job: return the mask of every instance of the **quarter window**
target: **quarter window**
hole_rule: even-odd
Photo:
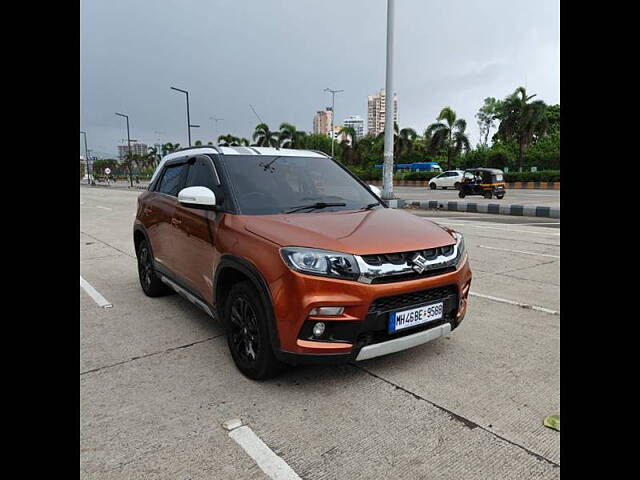
[[[208,188],[213,191],[215,186],[219,184],[214,175],[213,169],[209,164],[209,159],[202,157],[198,157],[190,167],[189,170],[186,183],[186,187],[197,186],[203,186]]]
[[[174,165],[168,166],[165,170],[158,188],[158,191],[172,196],[177,196],[183,180],[183,174],[185,173],[187,165],[185,164],[181,164],[179,165]]]

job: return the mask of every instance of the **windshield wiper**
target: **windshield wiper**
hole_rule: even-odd
[[[360,210],[369,210],[376,206],[380,205],[380,203],[381,202],[377,201],[369,204],[365,206]]]
[[[287,211],[283,212],[287,214],[296,212],[301,210],[308,209],[320,209],[328,207],[339,206],[346,206],[346,203],[342,202],[315,202],[317,203],[296,207]]]

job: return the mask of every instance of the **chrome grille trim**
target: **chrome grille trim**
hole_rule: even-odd
[[[427,257],[423,263],[424,267],[424,273],[427,274],[431,271],[447,267],[458,265],[459,255],[464,255],[464,245],[462,241],[453,245],[449,245],[432,249],[407,252],[403,252],[399,254],[359,255],[353,255],[356,261],[360,272],[357,282],[371,284],[377,278],[398,276],[416,273],[413,267],[412,256],[418,253],[428,252],[430,250],[436,250],[435,256]],[[385,258],[387,255],[391,255],[390,260],[378,265],[374,265],[365,261],[364,257],[374,257]],[[442,251],[446,251],[452,246],[452,251],[450,255],[443,254]],[[403,261],[398,263],[398,257],[395,255],[402,255]]]

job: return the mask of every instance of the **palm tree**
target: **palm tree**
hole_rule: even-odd
[[[281,123],[279,127],[278,139],[280,143],[280,147],[285,148],[299,148],[295,143],[297,130],[295,126],[291,124],[287,123]]]
[[[246,138],[243,137],[238,139],[238,145],[241,146],[250,146],[250,140],[249,140]]]
[[[433,153],[442,150],[446,150],[447,160],[447,170],[451,170],[451,164],[452,158],[460,154],[461,150],[470,151],[470,141],[465,133],[466,127],[466,122],[463,118],[458,119],[455,113],[448,105],[441,110],[436,122],[428,126],[425,132],[425,138],[430,139],[430,148]],[[447,123],[442,123],[443,119]]]
[[[524,155],[525,151],[528,145],[532,143],[535,134],[543,132],[547,129],[548,121],[546,113],[547,107],[543,101],[539,100],[529,102],[536,94],[528,96],[524,87],[518,87],[513,94],[507,97],[502,103],[498,116],[501,121],[498,130],[497,135],[507,140],[514,140],[518,143],[519,151],[519,170],[523,171]]]
[[[277,133],[271,131],[266,123],[261,123],[256,126],[252,139],[256,142],[257,147],[258,146],[275,147],[279,146]]]
[[[147,154],[152,166],[155,168],[160,159],[160,154],[157,147],[148,147],[148,154]]]
[[[480,138],[484,147],[488,147],[488,136],[492,128],[495,128],[495,121],[501,105],[501,102],[492,97],[485,97],[483,106],[479,110],[476,116],[480,132]]]
[[[394,134],[393,138],[394,152],[394,161],[397,162],[403,153],[411,153],[413,150],[413,146],[418,137],[418,136],[415,130],[411,128],[404,128],[400,130],[398,124],[394,121]],[[384,131],[380,133],[376,138],[380,140],[384,140]]]
[[[222,135],[218,137],[218,142],[219,146],[237,146],[241,144],[241,139],[231,134],[225,134],[227,135]]]
[[[403,153],[411,154],[413,150],[416,139],[417,140],[418,136],[417,132],[411,128],[404,128],[399,131],[397,138],[397,142],[394,146],[397,150],[399,157]]]
[[[341,136],[343,133],[346,138],[341,141],[342,151],[342,157],[343,163],[348,164],[354,164],[354,165],[358,163],[359,154],[358,143],[356,137],[356,132],[354,128],[350,127],[341,127],[340,132]]]
[[[180,149],[180,145],[179,143],[173,144],[170,142],[164,143],[161,148],[163,156],[176,151]]]

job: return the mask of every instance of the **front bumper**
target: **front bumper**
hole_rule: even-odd
[[[436,276],[384,284],[366,285],[359,283],[310,276],[292,272],[291,277],[285,282],[288,286],[288,294],[283,302],[273,302],[280,340],[280,349],[276,354],[282,361],[292,364],[331,364],[362,360],[410,348],[448,334],[460,325],[466,313],[468,293],[472,276],[466,255],[463,261],[455,271]],[[436,300],[444,300],[444,314],[441,320],[394,333],[388,333],[389,312],[408,309],[430,303]],[[337,317],[308,317],[309,311],[317,306],[345,306],[345,312]],[[319,321],[324,322],[330,334],[328,339],[320,341],[309,334],[310,324]]]

